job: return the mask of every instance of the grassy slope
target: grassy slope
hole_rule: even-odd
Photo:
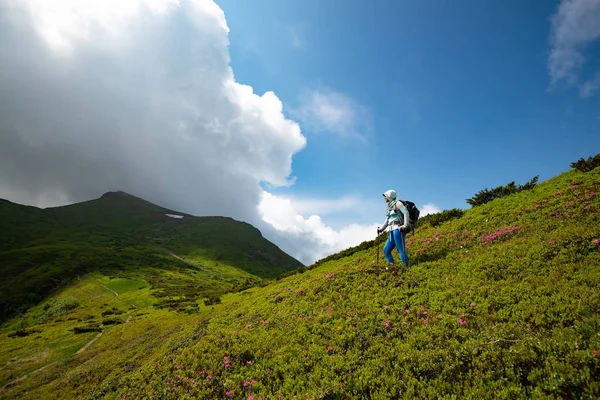
[[[225,296],[221,305],[202,309],[200,316],[163,317],[159,323],[153,317],[130,322],[123,332],[113,328],[87,352],[59,363],[10,388],[5,397],[34,398],[225,398],[228,391],[232,398],[341,398],[438,398],[446,396],[482,398],[596,398],[600,397],[600,290],[600,233],[599,214],[600,169],[587,173],[569,172],[539,185],[534,189],[466,211],[465,216],[433,228],[421,228],[407,240],[412,265],[408,272],[382,270],[374,265],[374,248],[331,262],[264,287]],[[9,341],[4,334],[0,339],[2,346]]]
[[[38,303],[54,290],[68,283],[78,274],[84,274],[90,271],[100,271],[112,275],[144,276],[151,268],[152,276],[144,278],[163,291],[185,292],[177,282],[159,276],[161,270],[176,272],[184,287],[193,286],[188,294],[195,293],[202,297],[224,292],[245,281],[256,282],[265,277],[269,278],[298,267],[300,263],[263,238],[259,231],[248,224],[221,217],[195,217],[168,210],[122,192],[105,194],[99,199],[67,206],[41,210],[0,200],[0,321],[4,321]],[[166,213],[184,215],[183,219],[167,218]],[[174,257],[170,252],[184,258],[187,264]],[[193,297],[183,308],[198,300]]]

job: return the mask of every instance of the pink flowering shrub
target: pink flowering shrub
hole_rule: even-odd
[[[488,235],[486,235],[482,237],[484,245],[485,244],[487,244],[494,240],[498,239],[502,237],[506,237],[508,233],[509,234],[522,228],[522,226],[518,225],[513,227],[503,228],[495,232]]]

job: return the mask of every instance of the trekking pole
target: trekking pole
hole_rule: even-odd
[[[379,236],[379,227],[377,227],[377,231],[378,233],[375,240],[376,258],[376,266],[378,266],[378,261],[379,251],[378,247],[377,240]]]

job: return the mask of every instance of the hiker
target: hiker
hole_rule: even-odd
[[[386,219],[382,227],[377,229],[377,234],[384,232],[388,226],[390,228],[387,241],[384,247],[384,254],[389,264],[395,264],[392,254],[392,250],[396,247],[402,262],[408,269],[408,256],[406,250],[406,243],[405,239],[410,223],[408,210],[404,204],[396,199],[396,192],[393,190],[389,190],[382,194],[386,203]]]

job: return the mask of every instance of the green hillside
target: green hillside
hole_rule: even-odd
[[[241,399],[452,398],[503,399],[600,399],[600,199],[600,167],[590,172],[567,172],[527,190],[465,211],[463,215],[432,227],[425,224],[406,240],[412,266],[405,271],[373,265],[381,244],[335,257],[268,285],[222,296],[222,304],[201,308],[199,314],[177,314],[144,306],[146,288],[138,289],[128,278],[114,281],[91,275],[64,288],[60,295],[32,309],[26,320],[15,320],[0,336],[3,355],[0,379],[4,384],[31,371],[24,380],[10,384],[1,393],[4,398],[43,399],[161,399],[222,398]],[[97,333],[78,339],[70,330],[84,325],[85,318],[98,323],[100,310],[122,311],[120,325],[104,325],[102,337],[80,355],[73,352]],[[14,337],[18,323],[40,332]],[[56,317],[48,311],[63,308],[68,300],[79,304]],[[111,284],[123,292],[118,299],[101,290]],[[39,351],[53,340],[61,350]],[[51,362],[52,356],[59,361],[38,372],[32,371]],[[103,301],[90,301],[93,295]],[[127,313],[133,318],[124,323]]]
[[[263,278],[272,278],[302,265],[263,237],[257,229],[246,223],[223,217],[195,217],[163,208],[123,192],[110,192],[98,199],[62,207],[43,209],[19,205],[0,199],[0,323],[38,303],[49,294],[72,281],[76,276],[97,270],[106,275],[146,280],[156,289],[158,294],[180,308],[193,307],[199,298],[214,296],[240,286],[255,284]],[[174,219],[166,214],[184,217]]]

